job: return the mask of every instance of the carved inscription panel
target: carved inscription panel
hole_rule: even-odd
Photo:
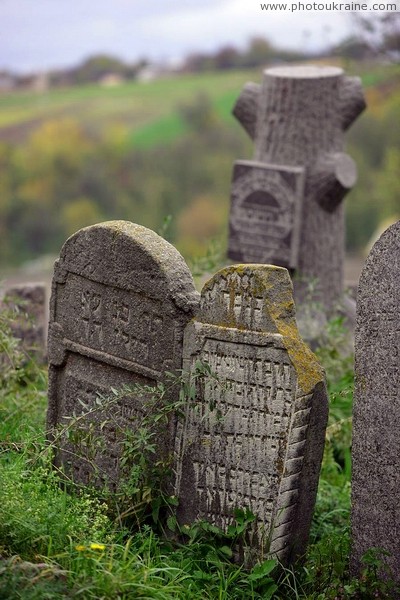
[[[191,358],[193,371],[195,360],[207,363],[217,378],[207,378],[199,403],[188,407],[184,425],[180,426],[177,437],[177,454],[182,457],[178,471],[177,486],[187,499],[191,492],[196,498],[196,514],[190,514],[191,519],[204,518],[217,525],[224,528],[231,523],[235,508],[248,508],[257,516],[259,524],[264,528],[271,524],[284,466],[291,412],[295,399],[296,383],[294,370],[285,351],[279,347],[279,336],[257,346],[229,341],[219,332],[218,338],[205,338],[201,353]],[[184,521],[185,506],[181,506],[181,517]]]
[[[184,419],[178,423],[175,450],[175,492],[179,499],[177,515],[181,524],[205,519],[224,529],[234,522],[235,509],[248,509],[256,516],[250,535],[254,559],[262,551],[287,562],[304,553],[315,500],[327,418],[327,400],[322,369],[300,338],[296,326],[290,277],[286,269],[269,265],[233,265],[218,272],[204,285],[198,316],[187,325],[184,338],[183,365],[192,387]]]
[[[69,273],[65,284],[61,287],[56,306],[56,320],[63,328],[66,338],[83,346],[125,359],[163,373],[165,361],[174,355],[174,329],[172,320],[163,310],[160,302],[136,293],[89,280],[81,276]],[[158,343],[163,339],[163,344]]]
[[[56,450],[56,462],[71,472],[74,480],[86,483],[90,474],[101,485],[106,479],[113,487],[120,476],[121,464],[120,456],[127,438],[117,436],[125,430],[137,430],[141,423],[141,412],[157,394],[156,385],[166,380],[166,373],[182,369],[182,345],[184,328],[198,307],[199,296],[187,265],[175,248],[149,229],[124,221],[110,221],[81,229],[65,242],[55,266],[50,307],[49,340],[49,402],[47,416],[48,435],[53,437],[60,423],[67,423],[84,406],[89,408],[89,414],[78,421],[85,425],[77,438],[65,440]],[[161,432],[156,430],[154,455],[159,462],[172,453],[174,440],[173,417]],[[93,433],[96,438],[94,453],[88,457],[84,446],[83,459],[74,451],[80,443],[78,438]],[[99,401],[99,394],[113,398],[113,390],[117,390],[118,397],[114,395],[112,409],[106,411]],[[138,389],[124,397],[123,384],[148,385],[150,389]],[[170,386],[165,392],[164,400],[174,402],[177,391]]]
[[[234,169],[232,186],[229,243],[228,256],[234,260],[250,263],[274,264],[295,269],[297,262],[303,190],[303,168],[280,167],[247,161],[236,161]]]
[[[72,353],[68,353],[65,368],[57,373],[60,400],[58,422],[64,426],[70,423],[69,434],[63,436],[58,462],[63,464],[65,472],[81,483],[106,483],[112,488],[117,484],[120,468],[119,463],[127,430],[134,430],[138,428],[144,412],[145,399],[143,393],[138,398],[133,393],[116,397],[111,393],[109,381],[113,381],[113,386],[118,389],[137,383],[154,386],[154,381],[130,372]]]

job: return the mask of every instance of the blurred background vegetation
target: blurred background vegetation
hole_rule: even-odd
[[[263,38],[254,38],[243,52],[229,45],[212,55],[195,54],[188,57],[179,72],[157,72],[145,61],[129,66],[112,57],[102,56],[92,57],[74,69],[50,73],[35,82],[19,81],[11,90],[0,92],[0,269],[1,273],[40,256],[57,254],[66,238],[81,227],[108,219],[127,219],[160,231],[168,214],[172,217],[166,235],[188,259],[204,252],[212,239],[226,240],[233,160],[252,158],[252,143],[230,112],[246,80],[261,81],[262,68],[285,61],[311,59],[303,55],[277,51]],[[359,174],[358,183],[346,199],[348,252],[361,254],[377,228],[400,217],[400,74],[399,53],[392,50],[393,40],[374,49],[361,22],[362,36],[345,41],[328,56],[313,56],[311,61],[343,66],[347,74],[361,75],[369,106],[347,134],[347,151],[357,162]]]

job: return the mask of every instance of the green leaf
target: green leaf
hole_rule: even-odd
[[[219,550],[221,553],[230,558],[233,554],[232,549],[227,546],[222,546]]]
[[[207,522],[203,522],[203,530],[206,531],[207,531],[216,535],[223,535],[223,530],[220,528],[212,524]]]
[[[252,571],[248,577],[250,581],[256,581],[261,579],[270,574],[277,565],[277,561],[273,559],[269,559],[260,564],[255,566]]]
[[[278,586],[277,585],[273,583],[273,584],[269,586],[267,590],[263,592],[263,600],[270,600],[275,592],[278,590]]]
[[[167,520],[167,526],[170,531],[175,532],[177,527],[177,521],[175,516],[169,516]]]

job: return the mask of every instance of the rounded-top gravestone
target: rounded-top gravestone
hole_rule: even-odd
[[[373,247],[362,271],[358,287],[355,341],[355,387],[353,421],[352,468],[352,570],[357,575],[361,569],[361,559],[365,552],[373,547],[382,548],[391,554],[385,560],[391,569],[395,580],[400,583],[400,355],[400,221],[388,228]]]
[[[121,451],[121,431],[134,426],[142,411],[143,398],[131,394],[124,398],[119,398],[112,417],[100,426],[103,414],[96,410],[100,398],[111,394],[111,390],[139,383],[152,386],[164,380],[166,371],[176,371],[182,367],[182,344],[184,327],[196,310],[199,296],[194,287],[193,280],[186,263],[176,249],[158,235],[144,227],[124,221],[111,221],[82,229],[66,241],[55,267],[50,312],[48,355],[49,359],[49,393],[48,426],[53,433],[57,426],[86,411],[91,415],[86,421],[87,431],[91,430],[94,422],[98,445],[102,441],[107,451],[77,452],[76,445],[65,443],[55,460],[73,480],[86,483],[94,479],[112,486],[118,482],[119,462]],[[160,450],[167,452],[174,434],[172,422],[170,430],[165,432],[160,443]]]

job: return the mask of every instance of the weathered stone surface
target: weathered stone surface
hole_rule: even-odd
[[[291,280],[285,268],[261,265],[237,265],[219,271],[203,288],[199,315],[187,325],[184,341],[184,368],[193,374],[196,362],[207,363],[215,377],[197,380],[196,401],[188,405],[185,419],[178,425],[176,440],[176,493],[179,498],[178,518],[182,524],[205,519],[225,529],[232,523],[235,508],[249,508],[257,517],[253,533],[253,553],[266,552],[288,562],[302,554],[306,545],[316,494],[327,416],[327,397],[323,372],[316,359],[299,337],[296,325]]]
[[[35,357],[36,360],[45,361],[46,345],[45,341],[46,321],[46,284],[28,283],[10,287],[6,289],[0,304],[6,308],[14,312],[14,319],[12,325],[13,335],[22,340],[22,347],[27,354]]]
[[[257,175],[239,177],[240,162],[235,164],[233,182],[228,255],[234,260],[263,263],[267,260],[295,271],[297,277],[294,281],[296,301],[305,299],[310,281],[316,281],[313,301],[318,301],[329,310],[340,298],[343,292],[344,220],[342,200],[356,181],[356,168],[351,158],[344,153],[344,132],[365,107],[364,100],[359,79],[344,76],[343,71],[335,67],[297,66],[274,67],[265,71],[262,86],[247,83],[235,106],[233,112],[255,143],[253,170]],[[272,178],[281,180],[286,170],[286,184],[290,173],[296,184],[288,184],[292,188],[290,220],[296,240],[290,253],[278,237],[271,232],[273,220],[267,220],[273,198],[283,214],[282,189],[288,185],[279,183],[279,190],[271,187]],[[257,178],[257,198],[253,200],[254,192],[252,187]],[[263,165],[268,177],[259,177]]]
[[[229,255],[233,260],[250,263],[254,262],[286,266],[296,268],[299,246],[304,180],[304,170],[300,168],[279,168],[249,161],[237,161],[234,168],[232,189],[229,246]]]
[[[385,548],[392,555],[386,560],[392,569],[396,581],[400,583],[400,365],[400,221],[388,229],[375,244],[368,257],[360,277],[358,292],[355,343],[355,371],[356,381],[354,401],[352,459],[353,463],[352,486],[352,569],[355,574],[359,573],[361,556],[371,547]]]
[[[165,372],[181,369],[183,330],[198,304],[199,296],[195,289],[191,275],[181,255],[167,242],[151,231],[141,226],[122,221],[111,221],[83,229],[67,240],[56,263],[54,272],[49,332],[49,393],[48,426],[53,432],[58,424],[67,422],[68,417],[82,413],[82,403],[89,409],[95,408],[98,394],[109,396],[111,387],[116,388],[137,383],[152,385],[164,380]],[[105,482],[111,487],[117,483],[122,440],[119,433],[134,424],[141,410],[144,398],[131,396],[119,399],[112,418],[99,429],[102,418],[101,410],[86,420],[88,430],[90,419],[97,424],[96,434],[103,439],[106,450],[85,458],[74,456],[75,446],[64,446],[56,460],[75,481],[86,483],[95,477],[96,483]],[[167,452],[171,445],[174,432],[174,423],[159,442],[160,452]]]

